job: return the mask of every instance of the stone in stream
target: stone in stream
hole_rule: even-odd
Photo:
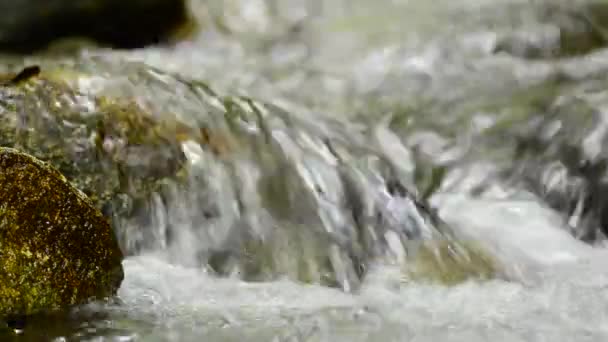
[[[608,85],[608,72],[578,75],[577,62],[566,62],[563,69],[536,83],[511,92],[504,92],[501,96],[462,110],[467,113],[484,113],[484,119],[492,122],[487,127],[476,132],[472,140],[475,147],[466,155],[467,163],[484,162],[493,166],[481,176],[488,178],[480,186],[467,189],[473,197],[480,195],[488,188],[487,183],[500,186],[504,197],[505,189],[521,194],[522,190],[534,196],[561,214],[572,235],[584,241],[592,243],[605,239],[608,232],[608,199],[606,195],[608,188],[607,176],[608,152],[605,148],[608,129],[605,113],[608,96],[605,90]]]
[[[102,299],[114,295],[123,280],[122,255],[112,230],[107,221],[83,193],[76,189],[53,167],[31,156],[11,148],[0,147],[0,316],[6,318],[25,316],[41,312],[67,308],[94,299]]]
[[[455,243],[447,240],[430,242],[425,243],[420,246],[417,255],[410,263],[406,263],[403,268],[404,281],[417,281],[434,282],[446,285],[454,285],[469,280],[489,280],[504,276],[504,270],[501,269],[499,261],[495,257],[476,242],[463,242]]]
[[[73,89],[56,75],[55,77],[32,74],[33,66],[16,75],[6,75],[4,84],[0,89],[0,146],[15,147],[53,165],[77,188],[85,193],[97,208],[113,218],[129,217],[139,210],[138,203],[146,200],[158,187],[162,178],[176,175],[185,160],[175,130],[168,129],[172,124],[156,120],[132,101],[90,96]],[[122,232],[117,221],[113,223],[119,236]]]
[[[593,79],[574,80],[561,86],[558,94],[549,100],[543,111],[531,115],[526,128],[514,135],[516,144],[513,166],[505,174],[512,180],[535,193],[563,215],[575,236],[585,241],[594,242],[605,238],[608,232],[608,185],[607,178],[608,152],[605,148],[608,128],[604,115],[606,96],[605,90],[608,83],[608,78],[605,74],[593,75]]]
[[[332,120],[313,122],[275,106],[245,97],[218,95],[201,81],[187,80],[138,63],[84,58],[64,65],[41,61],[40,75],[30,72],[8,75],[0,93],[0,145],[16,147],[52,164],[77,188],[81,190],[110,218],[124,253],[128,255],[149,251],[164,252],[171,262],[210,269],[220,276],[236,276],[247,281],[267,281],[285,278],[355,291],[365,276],[366,267],[376,261],[400,259],[417,248],[406,247],[450,240],[449,245],[458,245],[447,226],[410,190],[403,186],[391,162],[379,152],[369,137]]]
[[[503,92],[500,97],[490,98],[469,108],[453,108],[452,116],[462,110],[469,121],[471,113],[484,113],[484,119],[492,123],[477,132],[472,138],[474,148],[466,155],[467,163],[484,162],[492,165],[492,169],[480,177],[488,176],[489,183],[519,193],[523,190],[533,195],[561,214],[574,236],[591,243],[604,239],[608,232],[608,199],[606,195],[608,188],[608,152],[606,148],[608,126],[605,113],[608,96],[605,90],[608,85],[608,73],[602,72],[578,76],[574,68],[569,71],[565,62],[563,70],[535,84],[510,92]],[[485,191],[483,186],[470,189],[470,195],[477,196]],[[570,67],[576,67],[578,63],[573,63]],[[439,128],[434,131],[442,133]]]
[[[8,51],[27,52],[42,48],[59,39],[73,37],[90,39],[102,44],[120,48],[135,48],[157,43],[165,42],[193,27],[186,1],[182,0],[134,0],[130,1],[104,0],[73,1],[69,0],[23,0],[21,1],[4,1],[0,3],[0,50]]]

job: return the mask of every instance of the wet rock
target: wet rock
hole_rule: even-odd
[[[397,121],[392,124],[404,136],[409,137],[408,146],[419,150],[425,164],[423,178],[433,179],[433,168],[440,168],[439,191],[465,193],[471,196],[487,196],[491,198],[515,196],[532,196],[561,214],[572,235],[585,241],[595,242],[604,238],[607,224],[606,173],[607,154],[604,147],[607,139],[605,115],[607,99],[606,90],[607,81],[605,72],[577,75],[578,60],[561,61],[557,68],[543,79],[528,85],[502,91],[498,96],[441,106],[431,104],[419,110],[422,114],[412,119],[411,127]],[[427,122],[444,112],[450,112],[449,118]],[[402,114],[402,121],[408,121],[408,112]]]
[[[261,160],[254,159],[256,167],[260,168],[255,177],[250,177],[253,191],[258,197],[254,203],[240,202],[242,213],[253,212],[258,213],[247,224],[248,235],[243,235],[224,246],[229,248],[219,252],[212,251],[208,260],[215,271],[223,275],[236,275],[251,282],[287,277],[293,280],[338,287],[348,291],[357,291],[369,265],[380,260],[399,263],[417,260],[420,245],[433,246],[440,244],[452,250],[455,257],[465,264],[473,259],[460,244],[458,237],[413,190],[404,184],[393,164],[378,151],[365,148],[374,145],[366,134],[362,135],[361,145],[343,137],[323,138],[319,132],[303,122],[291,122],[289,128],[282,127],[279,113],[268,112],[265,121],[254,119],[257,124],[265,123],[275,128],[275,139],[265,137],[253,149]],[[247,116],[247,104],[232,108]],[[246,197],[251,193],[241,190],[240,195]],[[427,192],[432,192],[436,184],[431,184]],[[440,260],[447,256],[441,255],[436,258]],[[241,185],[238,189],[248,189]],[[440,176],[435,174],[436,182]]]
[[[0,87],[3,112],[0,138],[48,161],[60,169],[75,186],[82,189],[111,217],[120,243],[126,254],[151,251],[164,253],[171,262],[208,269],[220,276],[234,276],[249,281],[266,281],[288,277],[292,280],[338,287],[348,291],[356,291],[364,277],[369,264],[379,260],[402,262],[414,256],[418,244],[449,239],[451,244],[459,244],[451,227],[443,222],[408,183],[408,169],[391,152],[402,142],[384,126],[369,132],[324,117],[316,119],[243,96],[222,96],[210,89],[205,83],[166,73],[142,64],[89,58],[73,61],[54,72],[49,64],[41,64],[42,74]],[[431,175],[426,193],[433,192],[441,178],[441,172]]]
[[[160,128],[176,126],[154,118],[131,100],[116,100],[88,95],[74,89],[64,82],[58,80],[59,76],[48,77],[22,74],[7,77],[8,81],[0,89],[0,146],[15,147],[53,165],[75,186],[89,197],[97,208],[102,210],[110,217],[129,217],[138,210],[137,203],[149,197],[164,177],[175,176],[185,160],[175,130]],[[120,220],[115,220],[112,225],[121,233]]]
[[[556,75],[534,85],[527,87],[475,108],[476,111],[486,113],[487,125],[472,136],[473,145],[480,148],[471,148],[467,153],[465,163],[473,164],[481,161],[492,165],[491,171],[484,171],[490,184],[500,186],[514,193],[526,192],[533,195],[561,214],[575,237],[591,242],[602,239],[605,234],[607,222],[606,218],[606,164],[608,156],[604,148],[607,133],[604,113],[607,96],[605,89],[607,84],[605,72],[584,77],[568,77]],[[480,195],[488,186],[480,186],[470,190],[472,195]]]
[[[543,114],[530,122],[529,131],[518,136],[514,167],[511,171],[511,177],[518,179],[529,189],[546,201],[548,205],[562,213],[570,225],[575,236],[587,241],[595,241],[608,231],[608,223],[606,219],[608,211],[608,200],[605,196],[607,187],[606,178],[608,155],[603,147],[607,139],[607,129],[603,114],[603,107],[598,100],[606,96],[604,91],[605,81],[595,81],[573,85],[556,98]]]
[[[0,7],[0,50],[22,52],[27,52],[44,47],[55,40],[68,37],[88,38],[102,44],[120,48],[134,48],[167,41],[181,29],[192,25],[186,2],[181,0],[144,0],[126,1],[108,0],[75,1],[54,0],[50,1],[28,0],[14,3],[10,2],[3,2]]]
[[[2,266],[0,270],[0,316],[7,317],[33,314],[42,311],[59,309],[83,303],[92,299],[101,299],[115,294],[123,279],[122,254],[109,224],[83,193],[74,188],[59,172],[47,164],[31,156],[13,149],[1,147],[0,152],[0,244],[0,258]]]
[[[272,233],[262,238],[254,236],[244,239],[238,249],[231,252],[215,252],[210,254],[209,264],[216,273],[223,276],[238,275],[241,280],[256,282],[275,280],[287,277],[292,280],[312,284],[317,284],[348,289],[353,289],[358,286],[360,280],[363,276],[361,269],[352,270],[352,274],[348,274],[349,270],[342,271],[348,273],[343,276],[349,281],[345,284],[340,282],[341,278],[337,273],[334,262],[338,259],[353,260],[347,255],[341,255],[342,251],[330,241],[323,241],[328,236],[302,226],[290,226],[286,223],[284,227],[272,231]]]

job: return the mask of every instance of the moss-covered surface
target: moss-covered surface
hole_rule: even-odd
[[[466,242],[442,240],[438,241],[428,241],[421,244],[417,252],[407,264],[404,269],[404,278],[408,281],[416,281],[431,282],[446,285],[455,285],[463,282],[467,280],[486,280],[495,278],[501,274],[500,266],[497,260],[480,246],[473,242]]]
[[[77,188],[89,196],[95,206],[111,217],[127,217],[137,210],[137,201],[145,201],[151,193],[157,190],[165,177],[177,177],[185,160],[180,143],[184,136],[192,133],[173,121],[167,122],[153,117],[133,101],[128,99],[113,99],[80,93],[59,79],[58,74],[50,77],[29,73],[5,75],[0,91],[0,146],[17,148],[54,166]],[[120,229],[118,220],[113,220],[116,229]]]
[[[122,254],[109,223],[84,195],[76,189],[57,171],[47,164],[15,149],[0,148],[0,237],[0,316],[30,314],[44,310],[53,310],[81,303],[94,298],[103,298],[114,294],[123,279]]]
[[[172,244],[174,223],[186,218],[203,231],[224,215],[233,215],[217,209],[215,189],[207,182],[224,182],[208,173],[207,166],[220,166],[229,173],[223,185],[239,187],[239,173],[231,171],[242,159],[254,162],[263,175],[257,184],[262,208],[268,210],[272,218],[261,232],[242,225],[229,233],[230,237],[207,248],[202,246],[195,254],[201,265],[207,264],[222,276],[236,276],[247,281],[265,281],[286,277],[296,281],[346,288],[356,289],[363,276],[368,261],[376,254],[381,242],[359,236],[357,222],[340,228],[340,233],[328,233],[316,217],[317,196],[331,196],[332,188],[323,189],[321,184],[312,193],[302,174],[291,167],[282,150],[272,140],[273,129],[297,132],[316,138],[317,134],[280,109],[244,98],[219,96],[202,84],[182,79],[142,65],[109,65],[92,60],[86,64],[53,69],[43,64],[41,74],[26,72],[6,75],[0,89],[0,145],[17,147],[55,166],[76,187],[84,192],[111,219],[123,251],[128,254]],[[424,180],[426,194],[432,193],[441,182],[443,171],[439,169]],[[190,142],[197,144],[208,153],[187,162],[183,150],[190,154]],[[187,201],[186,211],[174,213],[172,207]],[[353,156],[370,152],[354,146]],[[351,210],[345,197],[344,207],[336,210]],[[428,209],[420,207],[421,213],[426,217]],[[382,167],[387,177],[392,173]],[[163,221],[156,227],[156,217]],[[372,229],[385,229],[379,225]]]

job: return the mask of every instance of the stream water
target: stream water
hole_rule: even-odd
[[[191,164],[204,169],[209,181],[205,190],[223,216],[200,237],[189,206],[201,189],[190,187],[175,207],[153,212],[149,237],[128,236],[126,241],[149,246],[124,260],[125,278],[115,304],[91,304],[65,316],[32,322],[33,330],[14,339],[38,341],[49,335],[56,341],[426,341],[608,341],[608,272],[604,260],[608,254],[600,242],[593,246],[574,238],[563,216],[517,184],[493,176],[496,169],[511,164],[511,142],[486,128],[507,117],[502,125],[516,130],[520,112],[528,110],[533,100],[581,98],[600,112],[608,110],[608,97],[602,86],[608,78],[608,50],[599,48],[570,55],[560,49],[559,23],[576,2],[516,0],[313,0],[212,0],[192,2],[192,9],[204,26],[198,37],[172,47],[150,47],[136,51],[83,50],[83,57],[142,62],[164,71],[206,81],[219,93],[242,94],[282,107],[281,120],[268,121],[279,149],[264,150],[260,159],[234,157],[229,164],[214,159],[189,145],[183,145]],[[193,264],[202,247],[228,239],[225,227],[242,218],[249,228],[279,222],[248,179],[257,179],[273,169],[263,166],[285,160],[290,167],[271,177],[289,195],[275,200],[290,202],[288,224],[318,225],[336,236],[349,233],[345,209],[338,204],[346,195],[336,157],[341,157],[364,198],[363,204],[382,202],[377,186],[389,182],[376,157],[386,161],[396,178],[413,187],[417,163],[451,166],[441,185],[428,201],[451,228],[486,247],[508,268],[510,277],[480,282],[472,280],[453,286],[407,281],[397,265],[371,262],[361,283],[355,284],[346,266],[338,282],[342,287],[357,286],[354,292],[282,279],[269,282],[246,282],[234,277],[214,277]],[[171,105],[196,113],[196,105],[176,87]],[[318,138],[321,134],[336,140],[338,151],[328,151]],[[424,235],[435,228],[423,225],[414,233]],[[420,162],[411,151],[422,151],[427,158]],[[399,209],[386,201],[383,206],[399,215]],[[555,84],[565,78],[574,85]],[[482,193],[470,190],[483,183]],[[317,214],[317,222],[306,219]]]

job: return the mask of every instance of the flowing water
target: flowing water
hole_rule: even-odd
[[[124,222],[145,226],[119,238],[130,255],[124,262],[125,278],[115,303],[87,305],[64,317],[33,320],[31,331],[16,339],[37,341],[42,333],[61,341],[513,341],[606,341],[608,337],[608,272],[603,261],[608,254],[600,242],[593,245],[577,240],[570,231],[576,226],[523,186],[498,172],[515,165],[515,142],[505,132],[525,134],[526,115],[574,99],[602,114],[607,108],[608,51],[592,44],[567,50],[559,23],[580,20],[571,10],[578,2],[506,0],[349,0],[212,0],[191,2],[204,27],[196,38],[173,47],[151,47],[135,51],[83,50],[82,60],[119,60],[109,69],[143,61],[159,72],[114,83],[82,82],[79,87],[117,96],[129,91],[158,112],[170,111],[228,133],[228,153],[215,155],[188,141],[182,146],[194,175],[185,189],[169,184],[162,200],[152,201],[146,222]],[[408,255],[411,240],[426,240],[445,233],[478,242],[504,265],[504,274],[489,280],[471,280],[450,286],[409,279],[395,260]],[[273,237],[264,257],[274,260],[272,281],[244,281],[237,246],[233,262],[222,262],[224,277],[218,277],[198,263],[219,246],[233,252],[243,234]],[[264,105],[244,99],[233,102],[241,116],[226,124],[224,106],[210,92],[189,89],[165,73],[207,82],[221,94],[241,94],[273,105]],[[396,182],[419,197],[429,193],[429,202],[446,224],[425,218],[419,203],[393,189]],[[362,278],[356,261],[374,254]],[[353,243],[353,234],[365,234],[363,247]],[[438,185],[432,170],[447,170]],[[335,275],[326,280],[327,259]],[[588,31],[574,27],[574,41],[584,40],[575,34]],[[295,281],[299,276],[311,280],[309,284]]]

